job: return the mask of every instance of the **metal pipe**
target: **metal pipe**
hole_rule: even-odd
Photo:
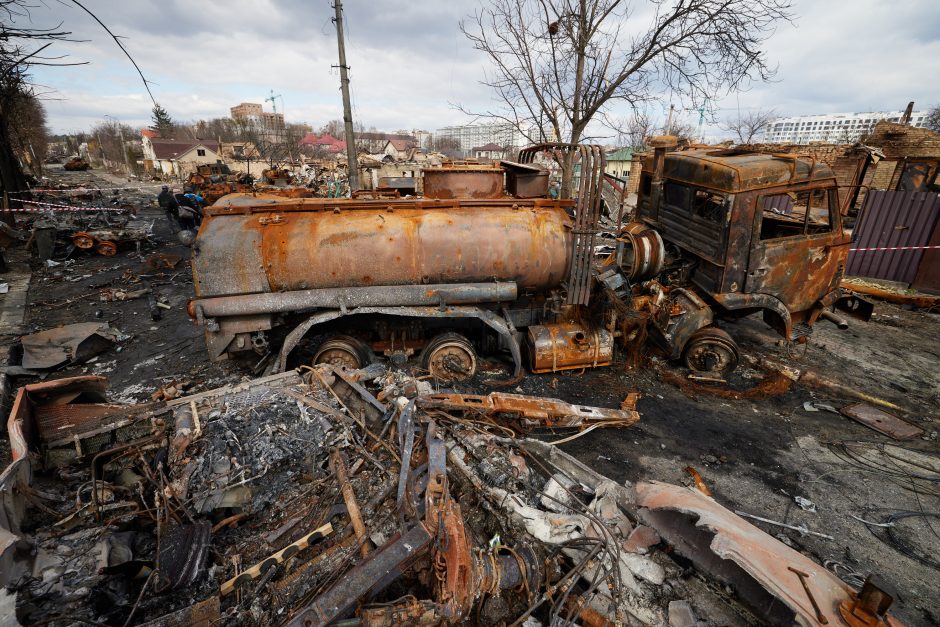
[[[843,317],[839,316],[832,312],[824,309],[821,313],[822,318],[833,323],[840,329],[844,330],[849,328],[849,324],[847,320]]]
[[[340,486],[342,494],[359,546],[362,557],[368,556],[371,550],[367,533],[353,488],[349,480],[346,466],[338,449],[334,447],[330,451],[330,464]]]
[[[189,316],[196,320],[199,309],[203,317],[232,316],[283,313],[307,309],[370,306],[417,306],[460,305],[490,302],[506,302],[515,300],[517,296],[517,286],[515,282],[496,282],[492,283],[477,283],[327,288],[270,293],[262,293],[212,297],[190,301],[188,308]]]

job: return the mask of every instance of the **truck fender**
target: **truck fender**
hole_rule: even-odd
[[[785,304],[777,298],[771,295],[758,293],[717,293],[710,295],[720,306],[729,311],[747,309],[758,309],[763,311],[765,322],[785,338],[792,339],[792,317]]]
[[[280,351],[278,358],[269,368],[269,374],[283,372],[286,368],[287,358],[289,354],[300,342],[303,337],[315,326],[341,317],[362,314],[381,314],[405,317],[428,318],[476,318],[497,332],[503,339],[510,350],[514,364],[513,378],[520,376],[522,369],[522,358],[520,345],[512,329],[505,319],[488,310],[471,306],[454,306],[452,307],[360,307],[349,310],[324,310],[313,315],[293,329],[286,337]]]

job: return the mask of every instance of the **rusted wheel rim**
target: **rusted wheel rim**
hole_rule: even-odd
[[[727,333],[714,327],[709,327],[697,331],[689,340],[684,351],[684,364],[693,371],[712,374],[724,375],[733,371],[739,361],[739,355],[737,345]]]
[[[104,256],[114,256],[117,252],[117,245],[113,242],[107,241],[103,241],[98,243],[96,247],[96,251],[100,254]]]
[[[476,356],[471,344],[464,338],[457,336],[436,343],[427,354],[427,368],[432,376],[436,379],[444,382],[461,381],[471,378],[476,373]]]
[[[85,232],[77,232],[72,237],[72,241],[75,246],[81,249],[90,249],[94,247],[95,240],[93,236]]]
[[[365,365],[362,343],[352,337],[334,337],[321,344],[314,356],[313,363],[318,364],[325,363],[335,367],[345,367],[351,369],[358,369]]]

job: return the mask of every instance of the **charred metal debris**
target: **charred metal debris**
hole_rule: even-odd
[[[488,396],[434,395],[425,381],[376,365],[357,370],[323,364],[166,401],[127,406],[107,402],[105,379],[88,375],[25,386],[19,390],[8,424],[14,462],[0,475],[0,555],[4,591],[0,603],[4,624],[209,625],[425,625],[454,624],[599,625],[790,624],[871,625],[897,624],[886,614],[892,596],[874,579],[857,592],[807,557],[762,532],[700,492],[657,482],[614,483],[554,446],[526,436],[538,428],[627,427],[639,418],[628,402],[619,411],[573,406],[554,400],[495,393]]]

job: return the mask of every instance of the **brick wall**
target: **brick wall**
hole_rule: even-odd
[[[878,164],[877,172],[871,178],[871,189],[880,189],[891,190],[895,189],[902,171],[905,159],[930,158],[940,158],[940,134],[926,129],[883,121],[876,125],[866,143],[871,146],[879,148],[885,154],[885,160]]]
[[[900,161],[907,157],[927,157],[940,158],[940,134],[927,129],[914,127],[882,121],[875,126],[866,144],[881,149],[887,159]]]
[[[635,152],[632,157],[630,172],[630,175],[628,179],[627,194],[635,194],[638,192],[642,171],[643,160],[647,153],[643,153]]]

